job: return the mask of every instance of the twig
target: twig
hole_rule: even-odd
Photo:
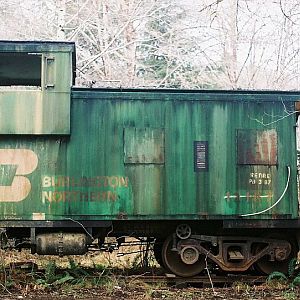
[[[136,275],[130,276],[130,278],[132,278],[129,282],[130,284],[135,281],[139,279],[142,279],[144,275],[145,276],[151,274],[150,272],[144,272],[144,273]]]
[[[78,221],[71,218],[65,218],[65,220],[70,220],[75,223],[81,226],[87,234],[92,240],[96,240],[94,238],[88,231],[84,226],[83,224]]]
[[[6,287],[4,284],[0,283],[0,286],[3,288],[3,290],[5,290],[8,294],[12,294]],[[5,281],[6,281],[6,278],[5,278]],[[6,276],[5,276],[6,277]]]
[[[292,22],[293,25],[296,25],[296,23],[292,20],[290,16],[288,16],[283,7],[282,0],[279,1],[281,11],[284,17],[286,18],[291,22]]]
[[[299,113],[299,111],[297,110],[292,111],[288,111],[286,106],[284,102],[282,101],[281,101],[284,108],[284,111],[285,115],[281,116],[276,116],[277,119],[268,123],[264,123],[263,120],[261,121],[256,118],[253,118],[249,116],[250,120],[251,120],[255,121],[264,126],[268,126],[276,123],[282,120],[291,116],[292,115]],[[268,116],[269,114],[268,115],[265,111],[264,114]]]
[[[208,254],[209,252],[206,253],[205,262],[206,266],[205,268],[207,272],[209,279],[213,292],[214,296],[216,296],[217,292],[216,294],[214,287],[210,274],[208,267],[207,258],[208,258]]]

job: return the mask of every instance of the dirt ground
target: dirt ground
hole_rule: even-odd
[[[132,249],[121,249],[115,253],[94,253],[81,257],[65,257],[61,258],[45,256],[41,257],[25,252],[10,251],[8,252],[0,251],[0,299],[37,299],[46,300],[67,299],[106,300],[117,299],[132,300],[149,299],[182,300],[203,299],[207,300],[214,299],[224,299],[233,300],[237,299],[266,300],[293,300],[300,299],[300,287],[291,287],[291,280],[266,282],[260,285],[249,285],[238,281],[229,287],[220,287],[214,286],[208,287],[190,286],[178,287],[165,283],[158,282],[153,284],[144,283],[139,274],[133,278],[124,276],[137,269],[141,262],[141,254],[135,254],[123,257],[122,253],[132,251]],[[31,270],[19,270],[14,264],[21,261],[31,263],[35,268]],[[150,255],[149,264],[150,270],[159,270],[156,262]]]
[[[264,286],[247,287],[249,288],[238,291],[235,287],[229,288],[217,288],[213,290],[212,288],[180,288],[168,287],[158,288],[151,286],[142,289],[137,286],[136,288],[128,287],[123,287],[121,288],[116,286],[108,295],[107,290],[99,288],[85,288],[69,290],[69,291],[60,289],[56,290],[54,289],[46,291],[31,291],[26,293],[26,291],[6,292],[0,294],[0,299],[34,299],[49,300],[64,299],[68,300],[73,299],[80,299],[93,300],[98,299],[105,300],[120,299],[129,300],[152,299],[169,299],[182,300],[203,299],[207,300],[214,299],[225,299],[232,300],[236,299],[267,300],[295,300],[300,298],[299,290],[279,289],[272,290],[268,287]]]

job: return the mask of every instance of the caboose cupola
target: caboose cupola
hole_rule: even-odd
[[[70,133],[70,90],[75,78],[75,47],[74,43],[62,42],[32,42],[10,41],[0,41],[0,134],[32,134],[36,135],[53,134],[65,135]]]

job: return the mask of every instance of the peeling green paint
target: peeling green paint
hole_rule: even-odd
[[[279,215],[288,215],[297,216],[298,209],[296,171],[295,118],[294,114],[284,118],[285,108],[293,109],[293,102],[297,95],[274,93],[267,94],[230,92],[236,101],[232,101],[226,92],[204,93],[163,92],[119,91],[109,91],[73,90],[70,114],[71,118],[71,136],[7,136],[0,140],[0,149],[28,149],[34,152],[38,158],[37,168],[29,174],[19,174],[29,180],[31,187],[29,195],[20,202],[0,202],[0,211],[3,218],[5,213],[24,219],[31,219],[33,213],[45,214],[45,220],[63,219],[69,217],[76,219],[106,219],[117,218],[121,215],[129,219],[151,219],[160,218],[173,219],[184,218],[197,219],[203,216],[210,218],[234,218],[239,215],[259,211],[271,206],[282,194],[287,180],[287,166],[291,167],[292,174],[288,189],[281,202],[270,211],[255,218],[273,218]],[[255,165],[239,164],[237,140],[239,130],[270,130],[276,133],[277,163]],[[209,167],[207,171],[195,172],[194,165],[194,141],[208,141],[208,161]],[[3,170],[0,174],[0,182],[9,182]],[[135,159],[127,160],[131,154],[135,155]],[[259,101],[255,101],[256,94]]]

